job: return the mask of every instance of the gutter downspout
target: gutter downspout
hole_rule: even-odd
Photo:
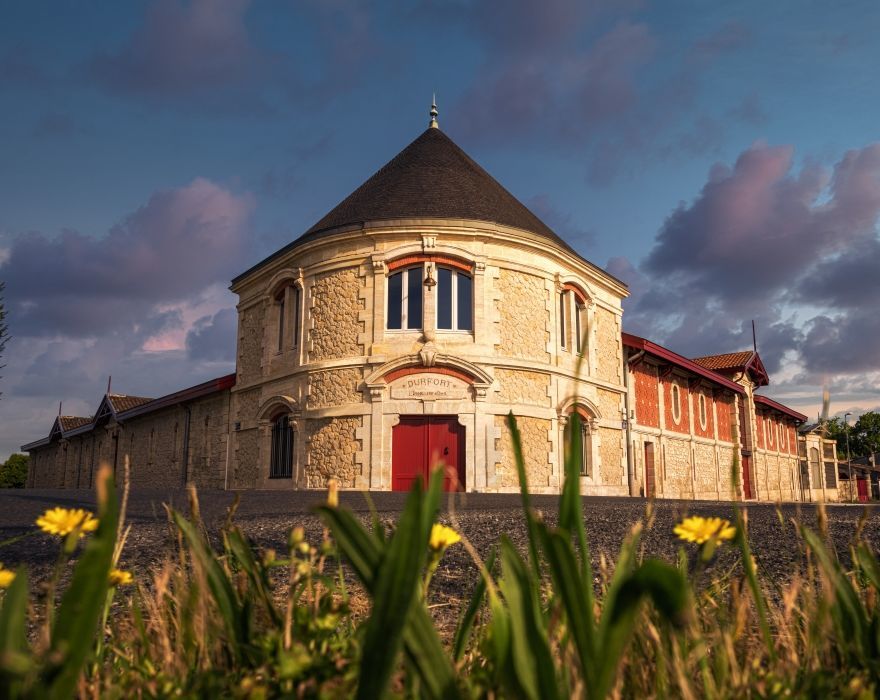
[[[624,360],[623,372],[624,386],[626,390],[624,396],[626,423],[626,446],[627,468],[627,477],[629,496],[638,496],[636,481],[634,471],[634,456],[632,452],[632,424],[630,408],[629,375],[629,368],[631,363],[636,362],[646,353],[643,349],[631,357]]]
[[[185,409],[184,433],[183,440],[182,473],[183,479],[183,486],[186,486],[188,479],[189,453],[189,438],[190,430],[191,408],[188,404]]]
[[[226,455],[224,473],[224,491],[228,489],[228,480],[230,451],[230,446],[232,438],[231,421],[232,416],[231,411],[231,392],[228,393],[227,408],[227,419],[226,442]]]

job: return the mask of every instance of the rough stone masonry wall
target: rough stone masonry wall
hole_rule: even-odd
[[[123,456],[128,454],[130,461],[131,486],[136,487],[177,487],[183,485],[182,462],[182,450],[185,414],[184,410],[175,408],[145,415],[126,422],[120,433],[120,458],[117,468],[121,468],[124,463]]]
[[[191,415],[189,444],[191,455],[188,470],[188,480],[201,488],[223,488],[226,476],[227,460],[227,445],[229,425],[228,407],[229,403],[229,392],[225,391],[199,400],[191,404]]]
[[[316,277],[312,290],[311,327],[309,334],[309,352],[310,360],[315,361],[359,356],[363,354],[358,342],[358,336],[362,329],[362,323],[357,319],[363,306],[359,293],[360,286],[357,268],[346,268]]]
[[[549,457],[551,446],[549,435],[551,420],[528,417],[517,417],[517,426],[520,432],[525,466],[529,487],[549,487],[551,472]],[[497,486],[501,488],[518,488],[519,484],[511,437],[503,416],[495,416],[495,426],[500,429],[501,436],[495,440],[495,448],[498,459],[495,465]]]
[[[718,493],[721,499],[727,500],[732,498],[731,488],[733,472],[733,463],[735,452],[734,448],[730,448],[720,447],[718,453],[719,464],[718,475],[719,486]],[[740,473],[742,468],[741,461],[739,467]]]
[[[259,474],[259,430],[255,428],[250,428],[235,433],[236,454],[233,462],[234,468],[230,476],[230,489],[252,488],[256,485]]]
[[[361,417],[346,417],[342,418],[325,418],[307,421],[309,458],[305,470],[306,484],[307,488],[325,488],[329,478],[336,478],[342,488],[353,488],[357,486],[357,479],[361,474],[361,467],[355,462],[356,454],[361,448],[360,441],[355,438],[355,431],[363,425]]]
[[[618,323],[618,317],[609,311],[598,307],[595,314],[597,351],[597,377],[602,380],[614,383],[620,382],[621,362],[621,333]]]
[[[496,368],[495,377],[501,386],[497,396],[499,401],[514,404],[520,404],[524,403],[541,406],[550,406],[550,399],[548,392],[550,381],[550,375],[539,372],[511,370],[500,368]]]
[[[338,406],[362,402],[363,397],[357,388],[361,380],[361,370],[356,368],[343,369],[312,372],[309,377],[309,390],[307,404],[308,409]]]
[[[261,390],[257,388],[248,391],[242,392],[236,394],[236,420],[244,426],[250,428],[256,425],[258,411],[260,406],[261,398]]]
[[[535,276],[502,268],[498,279],[500,328],[500,342],[497,347],[501,355],[548,362],[549,354],[546,350],[549,339],[547,302],[548,294],[544,280]]]
[[[680,440],[667,440],[664,447],[664,473],[665,477],[664,488],[664,496],[669,497],[692,498],[690,453],[690,441]]]
[[[711,497],[715,495],[717,487],[717,474],[715,460],[715,449],[713,445],[698,443],[694,443],[694,464],[696,492],[698,497],[701,495]]]
[[[261,303],[244,309],[240,315],[239,341],[238,348],[238,362],[239,380],[243,383],[253,381],[261,376],[261,367],[263,352],[263,337],[265,314],[265,308]]]
[[[618,486],[624,484],[622,460],[623,454],[621,446],[621,431],[603,427],[599,428],[601,471],[603,485]]]
[[[598,408],[601,413],[603,419],[608,420],[617,420],[621,413],[622,406],[621,395],[607,390],[600,389],[597,391],[598,397]]]

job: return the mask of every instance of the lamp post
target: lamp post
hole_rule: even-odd
[[[850,450],[849,433],[848,416],[853,415],[848,412],[844,414],[847,455],[848,473],[850,492],[850,501],[852,502],[854,499],[852,479],[851,459]]]

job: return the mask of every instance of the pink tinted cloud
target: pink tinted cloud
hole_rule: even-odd
[[[638,269],[646,282],[630,305],[626,322],[668,341],[684,353],[719,352],[732,348],[708,346],[737,342],[737,349],[748,347],[747,320],[757,318],[765,339],[763,347],[771,364],[776,365],[785,351],[795,351],[808,372],[838,374],[880,370],[880,326],[874,306],[880,289],[876,271],[880,265],[880,143],[845,152],[831,170],[810,162],[796,170],[792,148],[757,144],[740,154],[733,166],[715,165],[696,199],[673,210],[657,234],[654,247]],[[632,271],[618,264],[621,274],[632,276]]]
[[[160,305],[192,298],[211,285],[227,281],[240,267],[248,245],[247,226],[254,202],[250,194],[239,195],[201,177],[184,187],[155,193],[147,203],[100,238],[68,230],[53,238],[40,233],[21,234],[12,240],[7,260],[0,267],[0,278],[7,280],[7,300],[18,334],[41,335],[49,334],[98,335],[114,327],[135,325],[146,316],[157,313]]]

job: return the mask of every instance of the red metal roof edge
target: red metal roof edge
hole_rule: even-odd
[[[754,394],[753,397],[755,403],[765,405],[788,415],[803,423],[804,423],[808,420],[806,416],[768,397],[762,395]]]
[[[623,344],[629,347],[635,348],[668,361],[688,371],[740,394],[745,394],[744,388],[719,374],[707,369],[687,358],[644,338],[624,332],[622,336]]]
[[[213,379],[198,385],[181,390],[119,413],[117,418],[121,421],[158,410],[173,405],[198,398],[230,388],[235,384],[235,373]]]
[[[235,384],[236,374],[232,373],[203,383],[153,400],[147,403],[117,414],[115,416],[117,420],[129,419],[173,405],[198,398],[230,388]],[[72,437],[90,432],[95,426],[94,419],[88,423],[71,430],[61,433],[62,438]],[[51,429],[49,436],[22,446],[22,451],[28,451],[50,443]]]

